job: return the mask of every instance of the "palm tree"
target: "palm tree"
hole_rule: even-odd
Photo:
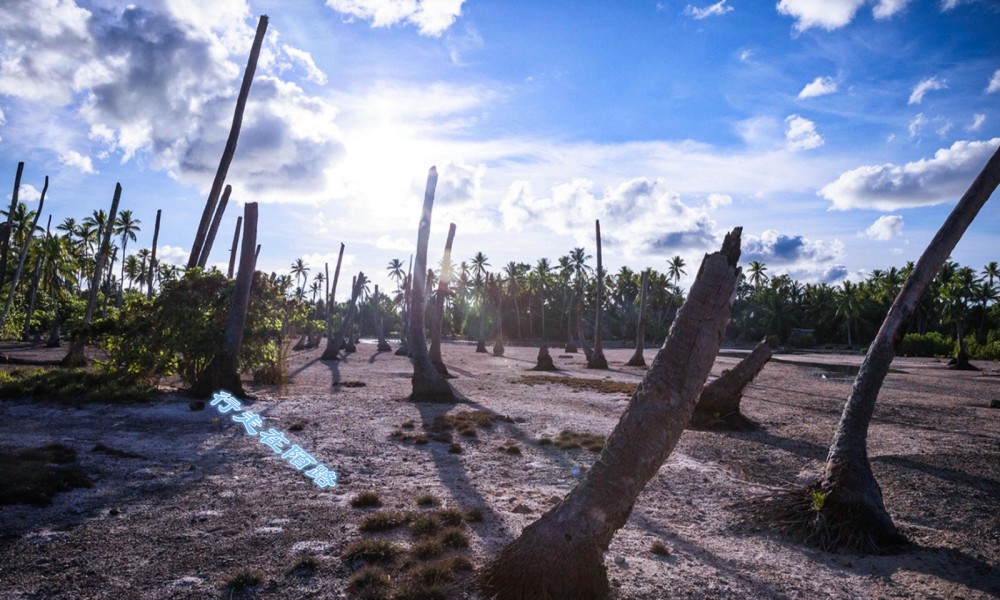
[[[673,258],[668,261],[668,268],[667,273],[670,278],[674,280],[675,285],[679,283],[680,277],[687,274],[683,269],[686,265],[686,264],[682,257],[676,254]]]
[[[985,265],[980,274],[988,279],[988,284],[989,288],[994,288],[994,279],[1000,279],[1000,267],[996,261],[993,261]]]
[[[404,263],[399,258],[392,258],[389,263],[387,269],[390,278],[396,281],[397,292],[400,290],[401,284],[405,276]]]
[[[851,322],[858,315],[860,304],[858,289],[857,285],[846,279],[842,284],[841,290],[838,291],[836,298],[836,315],[843,316],[846,320],[847,330],[848,346],[853,346]]]
[[[320,282],[314,279],[313,283],[310,286],[310,290],[312,293],[312,297],[311,301],[315,304],[316,300],[316,296],[322,288],[322,286]]]
[[[517,326],[517,333],[518,339],[522,339],[521,320],[519,309],[518,298],[523,292],[523,271],[530,266],[525,264],[521,264],[511,261],[504,267],[503,272],[506,276],[506,294],[513,300],[515,315]]]
[[[320,271],[314,277],[314,284],[317,284],[318,289],[322,290],[324,286],[326,279],[324,272]],[[315,303],[315,296],[313,300]]]
[[[755,288],[759,289],[762,285],[768,281],[769,277],[765,274],[767,270],[766,266],[761,262],[756,260],[752,260],[748,268],[748,272],[750,273],[748,280]]]
[[[298,258],[291,264],[291,274],[298,280],[304,280],[298,283],[300,289],[303,288],[309,269],[303,258]]]
[[[122,242],[122,256],[126,257],[126,251],[128,240],[136,241],[136,232],[140,231],[141,220],[133,218],[132,210],[127,209],[120,212],[115,222],[114,234],[120,237]],[[120,282],[123,286],[124,274],[124,266],[125,260],[123,259]],[[119,292],[118,304],[120,305],[121,301],[121,288]]]
[[[471,270],[474,277],[474,286],[477,292],[480,321],[479,333],[476,352],[486,353],[485,340],[485,318],[486,278],[487,272],[486,267],[491,266],[486,255],[479,251],[470,259],[471,265]]]
[[[536,291],[539,303],[541,322],[541,333],[543,344],[546,339],[545,314],[545,302],[546,290],[552,271],[552,266],[547,258],[540,258],[531,272],[529,276],[532,289]]]
[[[142,266],[137,256],[134,254],[128,256],[123,262],[122,276],[124,279],[126,276],[130,284],[130,289],[142,273]]]

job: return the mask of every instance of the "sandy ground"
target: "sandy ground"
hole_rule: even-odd
[[[574,467],[587,469],[597,454],[537,445],[540,436],[557,436],[562,429],[606,435],[615,425],[629,398],[625,394],[579,390],[557,383],[519,384],[535,361],[536,348],[508,346],[506,358],[474,353],[474,345],[446,344],[443,351],[456,387],[470,402],[461,406],[406,403],[411,370],[408,360],[361,343],[357,353],[338,363],[319,362],[320,349],[294,353],[291,384],[283,389],[257,387],[245,405],[341,476],[337,487],[323,490],[216,410],[190,411],[187,398],[170,395],[151,405],[65,408],[40,401],[0,401],[0,446],[26,447],[58,442],[74,448],[96,485],[57,495],[51,507],[0,506],[0,599],[97,598],[229,598],[226,580],[241,569],[257,568],[266,578],[247,598],[345,598],[347,580],[359,566],[339,558],[344,547],[361,538],[381,537],[411,544],[405,531],[362,535],[357,524],[371,509],[352,508],[348,501],[360,491],[377,490],[387,507],[418,511],[413,499],[429,491],[449,507],[480,508],[485,520],[468,525],[472,547],[465,553],[478,567],[575,485]],[[776,486],[795,484],[818,474],[852,378],[839,365],[859,364],[860,356],[777,355],[747,391],[743,412],[764,427],[749,433],[685,432],[676,450],[642,493],[626,526],[618,532],[605,557],[616,598],[1000,598],[1000,410],[987,408],[1000,394],[1000,368],[985,362],[983,372],[951,372],[938,360],[898,359],[884,385],[870,435],[870,456],[890,514],[915,545],[898,556],[866,556],[822,553],[740,525],[740,505]],[[456,436],[463,453],[448,453],[449,444],[435,441],[422,445],[390,436],[410,419],[417,435],[441,413],[482,409],[511,417],[470,438]],[[631,350],[607,350],[611,371],[586,371],[582,354],[565,355],[557,347],[552,354],[563,376],[638,383],[644,371],[623,366]],[[292,567],[307,554],[316,557],[318,568],[305,573]],[[92,451],[97,443],[140,456],[116,457]],[[723,354],[712,371],[715,375],[738,360]],[[666,557],[648,551],[655,540],[670,549]],[[500,451],[513,442],[521,448],[520,456]],[[475,598],[470,591],[454,591],[455,598]]]

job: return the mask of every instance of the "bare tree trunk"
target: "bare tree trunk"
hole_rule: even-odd
[[[148,270],[147,285],[147,300],[152,299],[153,291],[153,277],[156,267],[156,256],[158,241],[158,237],[160,226],[162,209],[158,209],[156,215],[153,240],[152,243],[150,261]]]
[[[580,302],[576,304],[575,313],[575,323],[577,330],[577,334],[586,359],[589,364],[593,351],[586,338],[583,323],[583,295],[581,292]]]
[[[233,277],[239,240],[240,236],[243,217],[239,215],[236,225],[230,254],[227,278],[232,279]]]
[[[536,361],[536,366],[529,370],[536,371],[553,371],[557,370],[551,357],[548,346],[543,340],[542,346],[540,346]]]
[[[922,296],[981,208],[1000,183],[1000,149],[998,149],[957,204],[919,259],[890,308],[862,363],[833,438],[821,480],[790,497],[776,497],[761,506],[762,517],[778,524],[787,532],[827,549],[844,548],[874,553],[905,541],[885,508],[881,491],[872,471],[867,452],[867,435],[878,394],[910,319],[917,310]],[[822,500],[816,510],[817,497]]]
[[[43,209],[46,194],[50,179],[46,176],[38,207],[35,212],[35,215],[29,228],[20,252],[16,269],[12,280],[7,298],[2,315],[0,315],[0,328],[2,328],[6,320],[18,285],[23,272],[24,265],[30,244],[33,238],[35,229]]]
[[[503,325],[502,292],[498,291],[496,306],[497,318],[496,329],[494,337],[494,343],[492,351],[492,355],[496,357],[503,357],[505,350],[503,339]]]
[[[258,216],[258,205],[254,201],[244,205],[244,226],[240,264],[235,282],[221,348],[190,390],[197,397],[206,397],[219,390],[225,390],[235,395],[244,395],[238,365],[238,359],[242,346],[245,325],[255,270],[255,256]]]
[[[325,284],[325,301],[324,303],[326,310],[327,321],[330,313],[330,288],[329,271],[329,267],[328,262],[324,262],[324,270],[325,276],[324,280]]]
[[[577,353],[578,349],[574,341],[572,316],[573,314],[573,306],[575,302],[575,293],[570,295],[569,300],[569,304],[566,308],[567,312],[567,317],[566,321],[567,327],[567,342],[565,346],[565,352],[570,353]]]
[[[362,277],[364,273],[359,273],[359,276],[355,277],[352,282],[352,294],[347,309],[335,334],[329,339],[320,360],[330,360],[334,361],[339,360],[339,351],[347,346],[345,342],[345,336],[350,335],[348,326],[352,323],[357,300],[361,292],[361,286],[359,282],[363,281]],[[338,269],[335,278],[339,275],[339,259],[338,262]]]
[[[204,268],[210,255],[217,233],[232,191],[232,187],[226,184],[221,199],[214,213],[209,230],[202,249],[197,265],[199,267]]]
[[[376,322],[376,326],[378,339],[377,346],[377,352],[387,352],[393,350],[385,338],[383,325],[379,303],[379,290],[378,285],[375,285],[375,292],[373,298],[374,317]]]
[[[409,351],[408,332],[410,321],[410,310],[412,291],[412,277],[409,271],[403,282],[403,315],[402,313],[403,326],[400,333],[400,344],[395,353],[398,356],[409,356]],[[410,269],[412,271],[412,256],[411,254]]]
[[[626,364],[628,366],[645,367],[644,352],[646,317],[647,297],[649,278],[649,269],[642,272],[640,299],[640,306],[638,318],[637,331],[636,346],[634,354]]]
[[[593,467],[565,499],[524,529],[520,537],[508,545],[481,572],[478,582],[485,598],[515,599],[530,598],[603,598],[609,596],[609,584],[602,558],[616,532],[626,523],[643,488],[658,471],[676,445],[692,413],[718,351],[730,316],[730,305],[737,279],[741,227],[726,236],[721,251],[706,256],[668,337],[633,396]]]
[[[691,421],[692,428],[734,431],[744,431],[756,429],[757,425],[741,413],[740,405],[745,387],[752,382],[770,359],[773,353],[766,340],[762,341],[732,369],[724,371],[720,377],[709,383],[703,389]]]
[[[336,290],[338,283],[345,245],[341,243],[332,286],[329,295],[329,303],[325,325],[327,341],[321,360],[332,360],[336,358],[340,348],[334,345],[332,323],[335,301]]]
[[[94,273],[90,283],[87,308],[84,317],[82,331],[76,332],[67,355],[63,358],[60,364],[67,367],[84,366],[86,362],[84,351],[97,300],[97,295],[102,277],[104,265],[110,250],[110,240],[116,217],[122,190],[121,184],[117,182],[108,219],[104,231],[99,232],[102,242],[96,257]]]
[[[486,311],[485,292],[485,282],[484,280],[480,296],[480,300],[479,313],[480,311],[479,333],[477,342],[476,353],[487,353],[485,341],[485,315]]]
[[[452,377],[444,364],[441,353],[441,341],[444,311],[444,301],[448,291],[450,280],[450,265],[452,246],[456,229],[456,225],[452,222],[450,225],[443,257],[443,265],[438,284],[438,292],[431,332],[432,332],[429,354],[431,362],[442,377],[448,378]]]
[[[10,239],[13,234],[13,222],[14,214],[18,204],[19,190],[24,166],[24,162],[19,162],[16,171],[14,186],[10,208],[8,214],[6,225],[3,229],[3,234],[0,240],[0,288],[2,288],[6,275]]]
[[[603,353],[602,344],[602,312],[604,279],[602,261],[602,251],[600,227],[599,220],[595,221],[596,233],[597,255],[597,289],[596,310],[594,336],[594,347],[592,353],[588,358],[587,369],[608,369],[608,363]]]
[[[268,23],[267,15],[262,15],[259,20],[255,36],[239,93],[229,136],[197,231],[188,264],[188,268],[192,268],[198,265],[205,243],[205,238],[229,169],[235,153],[246,104],[256,68],[258,59]]]
[[[418,229],[417,250],[412,287],[409,334],[409,355],[413,368],[411,402],[454,402],[456,398],[454,391],[448,383],[435,368],[428,353],[425,335],[425,285],[424,276],[427,270],[427,253],[433,204],[438,175],[435,167],[431,167],[428,174],[424,201]]]
[[[21,339],[26,342],[30,339],[30,326],[37,296],[37,292],[41,274],[42,258],[41,252],[39,253],[33,273],[32,280],[31,290],[29,294],[29,300],[26,311],[26,317]]]

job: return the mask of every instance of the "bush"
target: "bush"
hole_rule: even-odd
[[[954,354],[954,342],[947,336],[937,332],[929,332],[925,334],[919,334],[913,333],[905,335],[897,350],[897,355],[903,356],[924,357],[946,356]]]
[[[991,331],[988,335],[986,340],[981,344],[976,341],[975,336],[966,336],[965,341],[970,357],[979,360],[1000,360],[1000,331]],[[957,352],[957,342],[956,344],[956,354]]]

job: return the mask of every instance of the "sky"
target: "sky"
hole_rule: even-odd
[[[605,269],[665,269],[676,254],[688,262],[682,286],[689,286],[705,253],[717,250],[725,231],[743,226],[743,262],[762,260],[771,274],[786,273],[804,282],[837,284],[916,259],[1000,142],[1000,3],[990,0],[573,1],[463,0],[152,0],[129,4],[100,0],[0,0],[0,188],[9,203],[17,161],[26,162],[20,197],[34,207],[46,175],[51,179],[42,217],[83,219],[99,207],[108,210],[116,181],[124,187],[120,209],[130,209],[143,226],[129,252],[151,246],[156,209],[163,209],[158,256],[184,265],[225,143],[258,16],[269,15],[269,26],[228,180],[234,191],[209,263],[226,268],[233,228],[245,202],[259,202],[259,270],[287,273],[300,256],[316,275],[327,261],[332,274],[340,244],[345,243],[344,278],[362,270],[385,289],[389,259],[410,261],[428,169],[435,164],[439,173],[429,254],[432,266],[440,260],[449,223],[455,223],[454,263],[485,252],[494,272],[510,262],[556,261],[579,245],[595,257],[594,221],[600,219]],[[988,202],[951,257],[978,269],[998,256],[1000,199]]]

